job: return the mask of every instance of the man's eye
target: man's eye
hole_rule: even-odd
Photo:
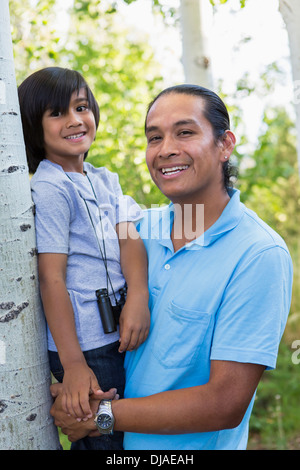
[[[148,142],[154,142],[159,140],[162,138],[159,136],[152,136],[148,138]]]
[[[186,130],[182,130],[184,131],[180,131],[179,134],[180,135],[191,135],[192,133],[192,131]]]

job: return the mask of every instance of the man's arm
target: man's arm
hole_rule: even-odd
[[[207,384],[178,390],[168,391],[146,397],[115,400],[111,403],[115,419],[115,430],[151,434],[180,434],[198,432],[207,432],[237,427],[241,422],[256,389],[265,367],[262,365],[224,361],[212,361],[210,378]],[[52,406],[51,414],[55,417],[55,421],[69,437],[72,441],[84,436],[95,430],[93,419],[80,423],[61,415],[59,401]],[[94,411],[97,410],[99,399],[90,404]]]
[[[177,434],[195,432],[207,432],[236,427],[240,424],[252,398],[264,370],[264,366],[258,365],[224,361],[212,361],[210,378],[208,383],[204,385],[159,393],[148,397],[121,400],[113,402],[113,412],[116,420],[115,429],[124,431],[157,434]]]

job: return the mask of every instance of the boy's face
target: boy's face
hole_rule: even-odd
[[[59,164],[65,169],[64,165],[79,158],[83,159],[84,155],[89,149],[95,139],[96,131],[96,127],[94,115],[88,104],[86,91],[83,87],[78,93],[74,92],[71,96],[69,107],[66,113],[56,112],[50,109],[45,112],[42,119],[42,123],[44,139],[45,158]]]

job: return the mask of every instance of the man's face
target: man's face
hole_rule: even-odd
[[[210,123],[204,116],[203,112],[205,104],[204,100],[199,97],[173,92],[162,96],[155,102],[149,112],[146,123],[146,133],[147,141],[146,160],[152,179],[158,187],[171,201],[179,203],[204,203],[207,197],[211,197],[223,186],[222,165],[225,160],[225,152],[222,145],[215,144],[213,129]]]

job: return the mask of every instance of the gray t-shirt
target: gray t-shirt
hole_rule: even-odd
[[[95,291],[107,287],[107,275],[102,257],[105,249],[108,269],[115,293],[124,286],[125,282],[120,265],[120,254],[118,237],[114,228],[119,222],[130,221],[135,222],[143,217],[142,211],[131,197],[123,195],[119,184],[118,175],[109,171],[105,167],[97,168],[84,161],[85,175],[73,172],[65,173],[61,166],[43,159],[31,181],[32,197],[36,207],[35,223],[38,253],[63,253],[68,255],[67,265],[66,284],[73,307],[78,338],[82,351],[100,347],[118,340],[119,332],[105,334],[102,327]],[[51,334],[48,327],[48,350],[57,350]],[[114,305],[114,297],[110,298]]]

